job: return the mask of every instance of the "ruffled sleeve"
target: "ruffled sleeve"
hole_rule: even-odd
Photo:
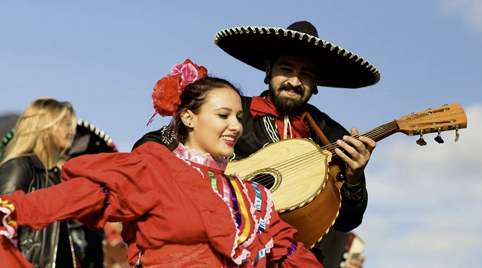
[[[78,219],[90,228],[100,228],[108,221],[116,222],[132,220],[142,215],[158,204],[155,200],[159,200],[153,192],[154,187],[152,177],[142,156],[129,153],[112,153],[108,154],[87,155],[74,158],[63,165],[62,177],[64,181],[60,184],[45,189],[41,189],[27,195],[22,191],[18,191],[11,195],[2,196],[3,200],[7,200],[17,209],[11,217],[21,225],[27,225],[35,229],[41,229],[56,221],[61,221],[71,219]]]
[[[19,268],[34,268],[32,264],[27,261],[16,247],[17,241],[17,233],[16,233],[18,226],[16,222],[12,218],[12,214],[15,210],[15,207],[6,200],[0,198],[0,213],[1,217],[0,234],[0,259],[2,263],[2,267]]]

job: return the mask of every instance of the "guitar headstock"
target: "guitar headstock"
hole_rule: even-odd
[[[466,115],[462,107],[457,104],[451,104],[449,105],[445,105],[441,107],[432,109],[428,109],[422,112],[414,113],[402,117],[396,121],[399,127],[399,131],[411,136],[414,135],[420,135],[421,139],[416,142],[420,145],[425,145],[422,136],[423,134],[432,133],[439,133],[435,140],[440,143],[444,143],[439,134],[444,131],[455,130],[456,132],[456,142],[458,138],[458,130],[467,127],[467,120]]]

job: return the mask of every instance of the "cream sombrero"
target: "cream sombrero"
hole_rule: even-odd
[[[361,57],[343,48],[321,39],[318,36],[316,28],[310,23],[306,21],[302,21],[294,23],[287,28],[250,26],[229,28],[220,31],[214,36],[214,43],[230,55],[243,62],[253,67],[265,71],[265,61],[279,55],[296,55],[304,57],[311,60],[320,68],[321,74],[318,85],[322,86],[352,88],[358,88],[376,84],[380,79],[380,73],[373,65]]]

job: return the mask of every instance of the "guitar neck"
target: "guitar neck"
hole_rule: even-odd
[[[393,121],[385,124],[375,128],[362,134],[351,136],[358,140],[360,136],[364,136],[370,138],[375,141],[377,142],[399,131],[399,127],[396,120]],[[340,157],[335,153],[335,149],[341,147],[335,142],[332,143],[324,146],[323,145],[322,149],[330,151],[332,154],[332,161],[336,160]]]
[[[416,143],[423,146],[427,143],[422,139],[422,135],[433,132],[438,133],[437,142],[443,143],[443,140],[439,137],[441,132],[451,130],[455,130],[456,134],[456,142],[458,139],[458,130],[467,127],[467,119],[464,110],[457,104],[452,104],[433,109],[428,109],[422,112],[409,114],[397,120],[395,120],[380,126],[360,135],[352,136],[357,139],[361,136],[365,136],[371,138],[376,142],[397,132],[402,132],[409,136],[416,135],[420,135],[420,139]],[[332,160],[337,160],[338,158],[334,150],[339,147],[335,142],[322,147],[322,149],[329,150],[332,154]]]

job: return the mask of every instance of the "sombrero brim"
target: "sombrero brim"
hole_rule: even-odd
[[[287,54],[292,54],[304,57],[313,60],[321,69],[321,76],[318,82],[319,86],[350,88],[358,88],[376,84],[380,79],[380,73],[375,67],[361,57],[343,48],[311,35],[305,33],[287,29],[272,27],[247,26],[230,28],[219,31],[214,38],[214,42],[227,53],[237,59],[253,67],[263,71],[265,70],[265,61],[276,55]]]
[[[85,154],[93,154],[105,152],[118,152],[117,148],[111,138],[102,130],[90,123],[86,121],[79,119],[77,123],[76,134],[73,143],[71,147],[67,153],[69,156],[74,157]]]

